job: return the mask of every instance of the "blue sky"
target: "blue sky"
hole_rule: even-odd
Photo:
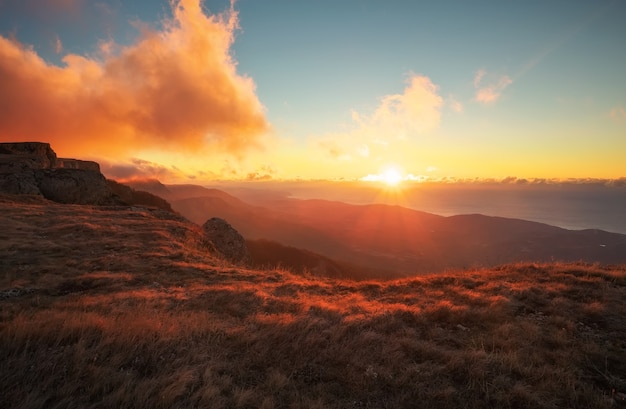
[[[626,67],[625,29],[626,4],[581,1],[469,2],[366,1],[314,2],[304,6],[301,2],[259,2],[242,0],[238,3],[242,29],[234,48],[241,71],[249,73],[257,81],[260,98],[274,111],[283,112],[282,106],[303,107],[285,118],[306,121],[310,116],[309,110],[315,110],[338,120],[353,108],[373,108],[380,96],[403,91],[405,76],[412,72],[426,75],[441,87],[441,92],[465,101],[471,100],[474,92],[473,81],[476,72],[482,68],[493,75],[508,75],[515,83],[507,93],[520,93],[519,110],[527,110],[535,120],[543,120],[549,113],[539,107],[542,100],[560,98],[584,102],[585,98],[603,99],[609,105],[622,103],[626,90],[626,81],[620,81]]]
[[[261,114],[266,123],[252,128],[258,135],[237,139],[236,143],[228,143],[230,136],[206,137],[220,141],[210,148],[211,163],[190,156],[199,147],[176,146],[177,133],[164,133],[156,139],[134,136],[134,140],[143,142],[98,158],[97,144],[107,144],[107,139],[93,137],[93,150],[82,147],[84,154],[119,167],[122,163],[138,169],[146,162],[169,178],[354,178],[381,174],[391,167],[406,178],[501,178],[509,176],[549,178],[586,177],[617,178],[626,176],[626,46],[626,3],[622,1],[441,1],[322,1],[314,2],[237,0],[238,28],[228,49],[236,82],[252,81],[245,97],[264,108],[251,114],[259,124]],[[159,33],[167,30],[162,21],[172,17],[169,1],[140,2],[61,0],[0,0],[0,35],[27,45],[50,66],[64,67],[66,54],[80,55],[104,67],[111,58],[140,41],[142,24]],[[206,1],[203,16],[228,12],[228,1]],[[0,117],[0,138],[11,139],[22,127]],[[100,45],[108,42],[117,46],[105,56]],[[220,130],[202,122],[211,136]],[[76,156],[82,154],[68,145],[67,152]],[[136,133],[162,132],[148,127]]]

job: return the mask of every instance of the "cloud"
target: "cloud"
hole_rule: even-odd
[[[626,108],[625,110],[623,106],[618,106],[610,110],[609,114],[612,119],[617,122],[626,121]]]
[[[255,85],[251,78],[238,74],[230,50],[238,24],[237,14],[232,7],[221,14],[207,16],[203,12],[200,0],[179,0],[172,3],[173,17],[164,21],[159,31],[142,25],[140,37],[131,46],[117,46],[107,42],[100,45],[104,52],[96,57],[68,54],[63,57],[64,66],[60,67],[48,64],[30,47],[0,36],[0,85],[3,95],[0,105],[0,137],[5,140],[41,140],[49,142],[59,154],[101,156],[128,154],[147,149],[173,150],[198,153],[210,147],[237,154],[252,146],[259,145],[261,136],[269,127],[264,115],[264,110],[255,93]],[[81,2],[57,1],[51,3],[67,5]]]
[[[462,113],[464,111],[464,107],[462,103],[452,96],[449,96],[446,102],[448,107],[454,112],[458,113]]]
[[[103,174],[108,178],[120,181],[126,181],[136,179],[146,179],[150,178],[162,180],[173,180],[185,178],[189,176],[184,175],[176,167],[167,167],[160,164],[136,158],[127,161],[114,163],[106,161],[100,161],[100,167]]]
[[[61,40],[59,36],[57,35],[55,39],[54,48],[55,46],[55,51],[57,54],[61,54],[63,51],[63,45]]]
[[[345,160],[352,159],[348,152],[351,150],[351,147],[346,145],[346,141],[336,135],[333,135],[328,137],[320,139],[317,143],[320,148],[328,155],[334,159]]]
[[[486,71],[482,69],[479,69],[475,74],[473,83],[475,88],[479,88],[482,78],[486,75]]]
[[[498,100],[505,88],[507,88],[513,81],[509,76],[503,75],[498,78],[492,80],[489,84],[483,85],[483,80],[488,73],[484,70],[480,69],[475,74],[473,82],[476,90],[475,100],[480,103],[489,104]]]
[[[246,179],[252,181],[264,181],[273,179],[277,172],[273,166],[269,165],[263,165],[254,171],[247,174]]]
[[[443,100],[438,94],[438,87],[432,83],[428,77],[413,74],[409,79],[408,84],[403,93],[385,96],[376,110],[369,120],[368,126],[393,132],[400,137],[404,137],[410,133],[423,133],[437,128],[440,121]]]
[[[407,85],[402,93],[387,95],[381,98],[380,103],[371,114],[363,114],[356,111],[351,112],[352,124],[348,131],[329,134],[315,140],[317,147],[333,159],[348,161],[357,158],[375,158],[380,155],[381,151],[392,149],[394,144],[400,141],[407,141],[413,139],[417,136],[426,134],[439,127],[443,99],[438,93],[438,88],[428,77],[416,74],[411,74],[407,81]]]

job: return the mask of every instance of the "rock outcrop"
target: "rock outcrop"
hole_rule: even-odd
[[[56,166],[57,156],[48,143],[32,142],[21,142],[19,143],[0,143],[0,172],[7,172],[11,170],[16,170],[25,168],[34,169],[51,169]]]
[[[62,203],[73,204],[90,204],[95,205],[116,203],[113,194],[100,170],[99,165],[95,162],[72,159],[58,158],[48,143],[32,142],[22,143],[0,143],[0,192],[14,194],[40,195],[50,200]]]
[[[213,245],[218,252],[227,260],[235,264],[246,265],[250,263],[251,259],[245,240],[238,231],[233,228],[229,223],[222,219],[218,218],[212,218],[204,223],[202,227],[206,237]]]
[[[104,176],[98,172],[90,171],[79,169],[54,169],[52,170],[40,170],[35,172],[36,181],[40,191],[43,196],[48,199],[56,202],[68,204],[90,204],[94,205],[113,204],[113,196]]]
[[[100,167],[98,163],[93,161],[88,161],[66,158],[57,158],[55,168],[62,169],[74,169],[87,170],[96,172],[100,173]]]

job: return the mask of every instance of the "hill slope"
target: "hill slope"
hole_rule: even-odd
[[[623,407],[626,388],[626,304],[626,267],[573,264],[517,264],[482,270],[443,273],[404,280],[359,282],[294,275],[284,271],[237,269],[205,252],[197,227],[170,213],[139,208],[57,205],[38,198],[1,196],[0,205],[0,381],[3,408],[99,408],[190,407],[215,408],[410,408],[418,406],[433,408],[606,408]]]
[[[284,245],[308,250],[329,258],[371,270],[379,270],[379,277],[393,270],[396,277],[460,268],[479,268],[520,261],[565,262],[579,261],[609,263],[626,263],[626,236],[597,230],[572,231],[535,222],[474,214],[445,217],[396,206],[382,205],[352,205],[334,201],[285,199],[265,200],[262,206],[255,206],[219,190],[194,186],[160,186],[158,190],[171,202],[173,208],[189,219],[200,224],[213,215],[226,219],[248,240],[266,239]],[[152,189],[144,185],[142,189]]]

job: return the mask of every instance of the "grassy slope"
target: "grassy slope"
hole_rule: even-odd
[[[51,204],[35,198],[16,201],[0,196],[0,365],[0,406],[14,408],[154,408],[187,407],[338,408],[361,407],[384,408],[420,407],[603,408],[623,406],[621,391],[626,391],[626,268],[571,264],[520,264],[479,271],[453,272],[402,280],[358,282],[299,276],[280,270],[257,271],[231,267],[205,252],[198,228],[166,212],[133,208],[97,208]]]

